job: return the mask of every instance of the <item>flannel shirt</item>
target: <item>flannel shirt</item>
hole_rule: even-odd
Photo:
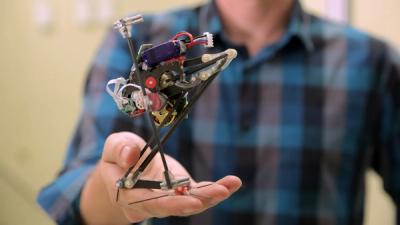
[[[228,200],[201,214],[185,218],[172,217],[152,220],[152,224],[253,225],[276,224],[290,225],[294,224],[355,225],[363,223],[365,184],[365,172],[372,167],[382,176],[385,189],[398,207],[400,200],[400,58],[389,45],[348,26],[330,22],[304,12],[299,2],[295,0],[286,32],[276,43],[266,46],[255,56],[249,56],[245,47],[231,43],[223,30],[215,4],[211,2],[191,9],[181,9],[155,15],[146,15],[144,23],[134,26],[133,33],[137,46],[142,43],[159,43],[173,37],[175,33],[186,30],[196,35],[208,31],[215,35],[215,47],[210,51],[221,51],[231,47],[238,50],[238,56],[227,69],[220,73],[196,104],[193,110],[166,144],[166,152],[180,161],[197,180],[215,180],[229,174],[238,175],[243,181],[243,187]],[[40,192],[38,201],[54,220],[61,224],[78,224],[80,191],[88,175],[100,158],[104,141],[109,134],[120,131],[132,131],[147,139],[151,133],[146,120],[141,117],[132,119],[119,112],[111,97],[104,91],[108,80],[122,76],[127,77],[132,64],[126,42],[117,31],[110,31],[92,64],[85,87],[83,108],[77,128],[67,153],[63,169],[55,180]],[[188,57],[200,55],[203,50],[195,49]]]

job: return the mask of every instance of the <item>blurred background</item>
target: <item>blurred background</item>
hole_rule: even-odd
[[[130,12],[154,12],[199,4],[203,0],[176,0],[172,1],[154,0],[150,1],[136,0],[74,0],[70,1],[40,0],[23,1],[19,0],[4,0],[0,12],[0,25],[1,30],[0,41],[0,73],[3,79],[0,83],[1,112],[0,117],[0,142],[2,146],[0,161],[0,198],[2,202],[0,209],[0,225],[17,224],[53,224],[35,203],[35,197],[38,190],[53,179],[61,165],[65,150],[76,122],[80,108],[83,83],[89,65],[110,23]],[[351,24],[358,28],[389,41],[400,50],[400,30],[395,28],[400,20],[400,0],[302,0],[304,6],[313,13]],[[382,190],[380,178],[373,172],[368,172],[366,224],[394,224],[394,211],[392,202]]]

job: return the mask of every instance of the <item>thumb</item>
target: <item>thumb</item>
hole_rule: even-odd
[[[118,133],[115,133],[109,136],[106,141],[104,147],[103,155],[102,156],[102,160],[107,163],[115,164],[124,169],[126,169],[133,165],[138,161],[141,149],[145,144],[144,140],[138,136],[132,133],[128,132],[122,132]]]

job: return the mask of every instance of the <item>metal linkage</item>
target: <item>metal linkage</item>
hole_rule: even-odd
[[[134,16],[123,18],[115,22],[113,28],[119,30],[123,38],[128,39],[126,38],[131,38],[132,34],[131,33],[132,25],[140,23],[144,21],[142,15],[136,15]]]

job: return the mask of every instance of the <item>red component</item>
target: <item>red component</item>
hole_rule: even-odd
[[[179,56],[165,61],[166,63],[170,63],[176,61],[178,61],[180,64],[181,65],[183,64],[186,58],[185,56]]]
[[[154,77],[150,76],[146,79],[145,83],[146,87],[152,89],[154,89],[156,87],[157,83],[156,79]]]
[[[154,111],[159,111],[162,107],[164,102],[161,100],[160,96],[156,93],[148,93],[148,96],[152,103],[151,106],[151,110]]]
[[[130,113],[129,114],[130,117],[136,117],[143,114],[145,111],[144,109],[138,109]]]
[[[189,187],[187,186],[180,186],[175,189],[175,194],[178,195],[187,195],[189,191]]]

